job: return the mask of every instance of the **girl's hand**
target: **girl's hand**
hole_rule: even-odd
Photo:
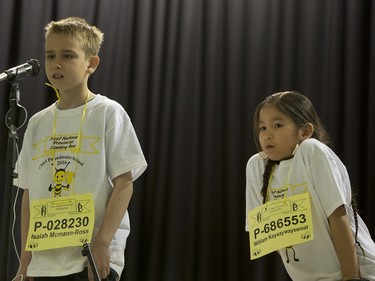
[[[333,212],[329,218],[332,239],[334,244],[335,248],[341,267],[342,276],[344,276],[343,280],[360,279],[360,273],[357,258],[355,245],[355,241],[350,225],[349,219],[344,205],[342,205]]]

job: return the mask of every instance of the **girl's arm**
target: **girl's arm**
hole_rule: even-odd
[[[129,172],[116,177],[113,181],[114,189],[109,200],[104,217],[103,222],[92,244],[92,251],[100,277],[104,279],[109,274],[110,264],[110,256],[109,247],[114,236],[126,212],[133,193],[133,185],[131,172]],[[89,268],[89,281],[94,280],[91,268]]]
[[[360,278],[359,266],[358,265],[355,244],[355,242],[352,231],[350,227],[349,219],[345,209],[344,205],[342,205],[336,209],[329,218],[329,222],[333,241],[335,248],[337,254],[340,262],[343,280],[350,280]]]

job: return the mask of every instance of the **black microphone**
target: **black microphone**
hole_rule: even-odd
[[[24,64],[11,68],[7,70],[0,74],[0,81],[4,80],[8,80],[10,82],[14,81],[18,81],[26,77],[31,76],[35,76],[39,73],[40,69],[40,65],[39,61],[35,59],[31,59]]]

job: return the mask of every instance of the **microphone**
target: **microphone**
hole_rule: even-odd
[[[18,81],[26,77],[31,76],[35,76],[39,73],[40,69],[40,65],[39,61],[35,59],[32,59],[23,64],[9,69],[0,74],[0,81],[7,80],[10,82],[13,81]]]

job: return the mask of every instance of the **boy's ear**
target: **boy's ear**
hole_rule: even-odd
[[[87,68],[87,72],[90,74],[94,73],[94,72],[98,66],[100,61],[100,58],[97,56],[93,56],[89,58],[89,64]]]
[[[309,123],[307,123],[301,128],[302,134],[302,140],[304,140],[312,137],[314,131],[314,127],[313,124]]]

